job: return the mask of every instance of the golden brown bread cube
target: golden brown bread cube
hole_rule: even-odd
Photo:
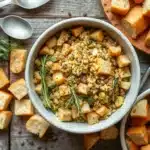
[[[63,84],[65,80],[65,78],[62,72],[57,72],[53,74],[53,81],[58,85]]]
[[[71,121],[72,119],[72,115],[70,110],[68,109],[59,108],[57,113],[57,117],[62,121]]]
[[[51,49],[52,48],[56,46],[57,44],[57,39],[54,35],[54,37],[51,37],[46,43],[46,45],[49,46],[47,47]]]
[[[8,126],[11,120],[12,116],[12,112],[10,111],[1,111],[0,114],[0,130],[6,129]]]
[[[150,144],[149,144],[145,146],[143,146],[139,149],[141,150],[150,150]]]
[[[20,100],[27,95],[27,90],[25,82],[26,81],[22,78],[18,80],[11,84],[8,89],[18,100]]]
[[[9,104],[10,104],[10,102],[12,99],[12,95],[9,93],[2,91],[0,91],[0,111],[5,110],[7,109]]]
[[[9,82],[8,78],[5,73],[3,69],[1,67],[0,70],[0,89],[4,87],[9,84]]]
[[[40,55],[53,55],[54,54],[54,50],[53,49],[48,47],[49,46],[43,46],[39,52]]]
[[[103,105],[104,106],[102,106],[96,110],[96,112],[100,117],[104,117],[108,112],[108,108],[107,107]]]
[[[99,121],[99,115],[98,114],[94,112],[91,112],[87,114],[87,120],[88,124],[92,125],[98,123]]]
[[[139,150],[138,146],[135,144],[130,140],[126,139],[127,147],[128,145],[129,150]]]
[[[30,132],[37,135],[41,138],[43,137],[47,130],[49,126],[49,123],[44,119],[40,116],[36,114],[37,115],[35,115],[31,117],[30,118],[27,122],[26,125],[26,129]]]
[[[131,62],[129,59],[127,55],[121,55],[117,57],[117,61],[118,65],[120,68],[123,67],[124,67],[128,66]]]
[[[109,46],[109,51],[111,56],[119,56],[120,55],[122,50],[121,47],[122,46]]]
[[[100,30],[96,30],[98,31],[94,31],[90,36],[90,38],[96,41],[101,42],[103,41],[104,37],[104,35],[102,31]]]
[[[25,67],[27,55],[27,50],[21,49],[15,49],[11,51],[10,56],[10,68],[11,72],[15,73],[19,73],[23,71]]]
[[[78,37],[84,30],[84,29],[81,25],[80,27],[76,27],[72,29],[71,30],[73,36]]]
[[[42,84],[37,84],[35,87],[35,91],[39,94],[41,94],[42,88]]]
[[[34,114],[34,109],[32,104],[30,100],[28,99],[21,99],[23,100],[18,101],[20,100],[15,100],[15,104],[14,111],[16,116],[30,116]]]
[[[57,46],[61,46],[66,42],[68,41],[69,37],[69,36],[68,32],[64,30],[64,31],[61,32],[59,37],[57,41]]]
[[[82,83],[78,83],[80,84],[77,86],[77,92],[81,94],[87,95],[88,93],[88,88],[87,84]]]
[[[91,112],[90,105],[86,102],[84,102],[81,108],[81,112],[84,114]]]

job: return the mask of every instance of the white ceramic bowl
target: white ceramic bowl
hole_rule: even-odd
[[[121,142],[122,150],[129,150],[126,143],[125,139],[126,133],[126,125],[128,118],[130,114],[130,111],[124,118],[121,123],[120,132],[120,136]],[[135,104],[146,97],[146,96],[150,95],[150,89],[146,90],[146,91],[142,93],[138,96],[136,101]]]
[[[133,47],[126,37],[117,29],[108,23],[104,21],[98,19],[82,17],[77,17],[79,18],[73,18],[62,21],[58,23],[57,23],[49,28],[37,39],[29,53],[29,55],[27,61],[25,73],[26,84],[28,89],[28,93],[31,100],[33,104],[40,114],[48,121],[53,125],[61,129],[69,132],[82,134],[87,133],[97,132],[104,129],[109,127],[121,120],[126,113],[128,112],[135,100],[138,93],[140,81],[140,72],[139,61],[137,57],[136,53]],[[45,109],[39,97],[34,90],[33,78],[34,62],[38,52],[41,47],[46,41],[46,40],[57,32],[65,28],[71,28],[72,26],[76,26],[79,25],[86,26],[90,27],[99,28],[105,31],[113,38],[120,43],[120,44],[123,48],[125,53],[127,54],[131,61],[131,70],[132,74],[131,83],[131,87],[126,96],[123,106],[114,113],[107,119],[99,122],[99,123],[93,125],[89,125],[86,123],[64,122],[59,121],[55,115],[52,112]]]

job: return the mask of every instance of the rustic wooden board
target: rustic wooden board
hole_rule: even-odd
[[[125,34],[125,35],[135,47],[142,51],[143,51],[148,54],[150,54],[150,47],[146,47],[144,42],[146,37],[149,30],[147,30],[137,37],[137,39],[135,40],[130,37],[124,29],[122,25],[121,26],[121,21],[123,17],[115,14],[111,12],[111,0],[99,0],[101,1],[106,15],[111,24],[112,24],[122,32]],[[130,0],[131,6],[132,8],[135,5],[132,0]]]

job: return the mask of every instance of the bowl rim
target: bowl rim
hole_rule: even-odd
[[[123,150],[128,150],[125,138],[126,134],[125,136],[126,126],[127,120],[130,114],[131,110],[126,114],[126,115],[121,122],[120,133],[121,145]],[[137,103],[147,96],[148,95],[150,95],[150,88],[146,90],[139,95],[136,100],[134,104],[131,109],[132,109],[135,104],[136,106],[136,102]]]
[[[105,129],[115,124],[121,120],[124,116],[130,109],[132,106],[134,102],[134,101],[127,106],[125,110],[123,109],[122,108],[122,113],[119,114],[119,116],[115,117],[111,120],[109,120],[109,124],[107,120],[106,118],[105,122],[107,121],[107,125],[103,126],[91,126],[90,130],[76,130],[73,128],[67,128],[63,126],[56,124],[46,116],[46,114],[42,112],[39,108],[38,104],[36,102],[33,97],[33,90],[31,89],[30,82],[30,77],[28,73],[29,73],[30,63],[31,62],[33,53],[38,44],[48,33],[54,29],[63,25],[64,24],[68,24],[74,22],[84,22],[84,21],[100,24],[109,28],[115,32],[125,41],[126,45],[128,45],[129,46],[133,56],[134,56],[134,60],[136,63],[136,68],[137,72],[136,77],[137,85],[135,90],[133,94],[135,94],[134,95],[133,99],[135,100],[138,93],[139,88],[140,84],[140,67],[138,58],[136,53],[132,45],[122,32],[110,24],[103,20],[93,18],[85,17],[75,17],[77,18],[72,18],[61,21],[53,25],[43,32],[35,42],[32,47],[29,53],[28,58],[26,63],[25,76],[26,84],[28,91],[29,96],[34,106],[41,116],[45,118],[49,123],[58,128],[64,130],[68,132],[80,134],[90,133],[97,132],[101,130]]]

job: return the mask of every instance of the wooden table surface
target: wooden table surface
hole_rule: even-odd
[[[7,6],[1,9],[0,10],[0,18],[9,15],[18,15],[25,18],[30,22],[34,29],[34,33],[31,39],[24,41],[26,49],[30,50],[32,45],[42,32],[52,25],[64,19],[72,17],[85,16],[97,18],[101,19],[105,19],[102,7],[99,3],[99,0],[49,0],[51,1],[40,8],[33,10],[25,10],[19,7],[12,5]],[[16,117],[14,115],[9,130],[0,132],[0,150],[9,150],[7,149],[14,150],[83,150],[83,135],[76,135],[65,132],[60,130],[53,127],[48,130],[47,135],[43,139],[39,139],[39,138],[27,132],[24,125],[26,121],[24,118]],[[96,146],[92,149],[97,150],[121,150],[120,142],[118,136],[118,139],[114,141],[102,141],[98,142]],[[145,72],[150,63],[150,56],[147,55],[137,50],[137,53],[140,61],[141,71],[141,75]],[[8,63],[4,62],[0,62],[0,66],[5,68],[11,82],[15,79],[21,75],[16,76],[9,71]],[[143,89],[147,89],[150,82],[150,77]],[[2,30],[0,34],[3,34]],[[13,31],[13,26],[12,29]]]

